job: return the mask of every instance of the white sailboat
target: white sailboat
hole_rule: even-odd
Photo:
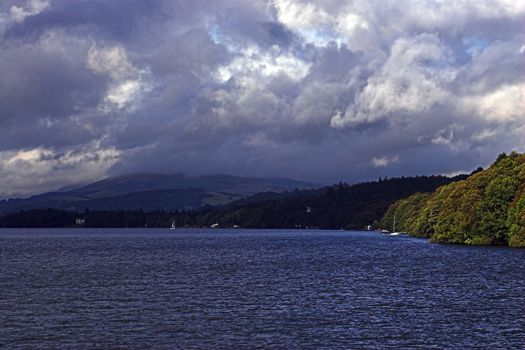
[[[402,234],[400,232],[396,232],[396,210],[394,213],[393,227],[392,232],[388,235],[395,236]]]
[[[175,230],[176,228],[175,221],[173,218],[172,221],[171,225],[170,230]]]

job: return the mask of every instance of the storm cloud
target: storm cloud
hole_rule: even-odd
[[[0,197],[28,195],[114,175],[135,172],[187,173],[194,174],[226,173],[250,176],[286,176],[318,182],[358,181],[380,177],[438,173],[451,174],[488,165],[500,152],[525,151],[525,3],[521,0],[464,0],[449,2],[434,0],[257,0],[191,0],[4,0],[0,4]]]

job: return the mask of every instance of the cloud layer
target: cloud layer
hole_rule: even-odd
[[[32,194],[110,175],[132,172],[230,173],[255,176],[286,176],[322,182],[345,180],[351,182],[383,176],[456,172],[486,165],[501,151],[525,150],[525,7],[523,0],[444,1],[434,0],[270,0],[266,1],[82,0],[4,0],[0,8],[0,197]]]

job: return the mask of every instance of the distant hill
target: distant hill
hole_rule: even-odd
[[[501,154],[495,162],[487,169],[476,173],[463,181],[453,183],[440,187],[433,193],[418,193],[391,205],[381,221],[380,226],[390,231],[396,218],[396,230],[419,236],[429,237],[436,242],[463,244],[482,244],[505,245],[516,247],[525,247],[525,155],[513,152],[509,155]]]
[[[214,205],[222,205],[261,192],[280,192],[301,189],[319,187],[316,184],[284,178],[249,178],[226,175],[188,176],[180,174],[171,175],[151,174],[134,174],[105,179],[94,183],[76,188],[65,188],[59,191],[47,193],[22,199],[13,199],[0,201],[0,216],[22,209],[50,208],[79,211],[86,209],[105,210],[172,210],[198,208],[207,204]]]
[[[398,200],[419,192],[431,192],[441,186],[465,179],[469,175],[461,175],[453,178],[442,176],[426,176],[386,179],[353,185],[342,183],[318,189],[297,190],[277,193],[266,191],[234,201],[226,205],[214,207],[209,206],[192,210],[169,211],[164,205],[185,194],[177,192],[190,190],[167,190],[136,192],[108,197],[92,198],[81,203],[96,209],[80,214],[85,220],[84,227],[169,227],[173,220],[177,227],[209,227],[216,224],[221,227],[266,228],[287,228],[362,229],[370,225],[376,225],[390,205]],[[0,227],[48,227],[52,225],[71,226],[72,218],[67,211],[54,211],[41,209],[19,212],[7,215],[0,222]],[[141,203],[153,201],[160,211],[136,210],[140,207],[131,208],[131,203],[139,199]],[[197,191],[192,193],[195,201],[209,201],[213,196],[212,192]],[[86,191],[86,187],[78,190],[85,196],[100,192],[99,184],[87,188],[92,189],[96,187],[96,192]]]
[[[211,175],[194,177],[181,174],[168,175],[154,174],[133,174],[105,179],[101,181],[68,191],[66,193],[82,197],[95,198],[106,197],[136,192],[145,191],[171,189],[196,189],[208,192],[216,192],[234,194],[242,197],[265,191],[279,192],[301,188],[310,188],[319,187],[316,184],[284,178],[252,178],[240,177],[229,175]]]

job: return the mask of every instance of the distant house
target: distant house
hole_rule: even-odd
[[[83,226],[85,223],[85,219],[81,218],[76,218],[75,223],[78,226]]]

